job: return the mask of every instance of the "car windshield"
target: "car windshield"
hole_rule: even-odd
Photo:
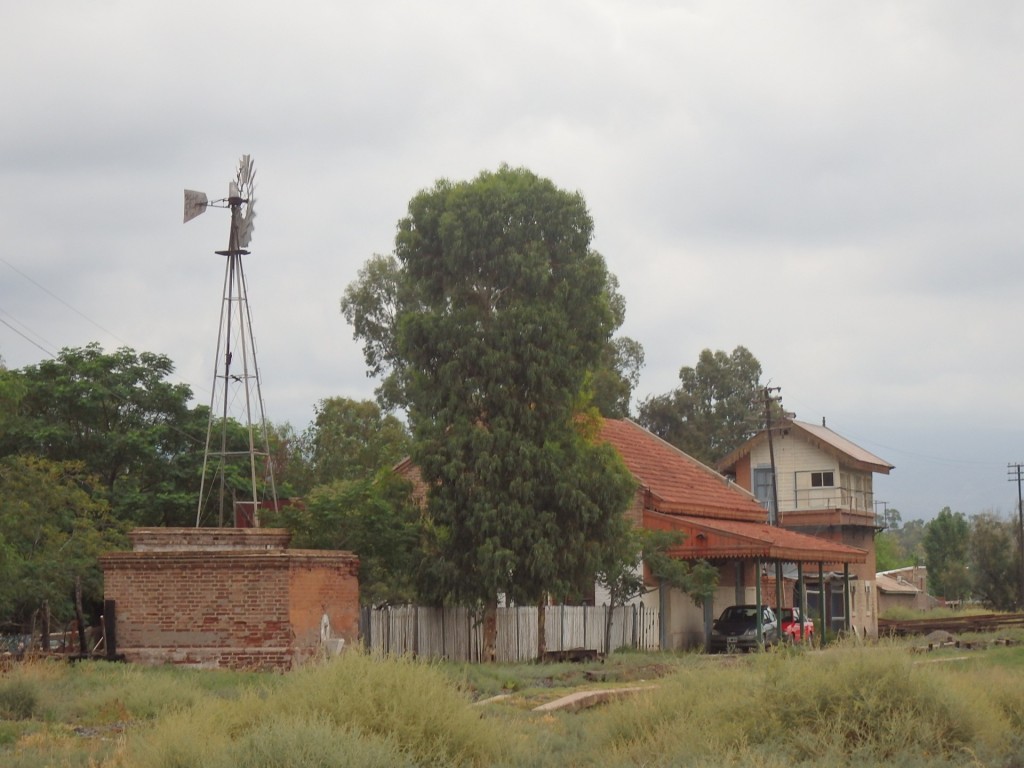
[[[794,614],[794,609],[790,608],[781,608],[780,611],[780,620],[784,622],[796,621]]]
[[[725,622],[752,621],[756,621],[756,608],[753,606],[733,606],[725,610],[720,619]]]

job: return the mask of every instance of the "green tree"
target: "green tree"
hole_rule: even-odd
[[[28,631],[38,610],[46,603],[55,622],[66,622],[74,616],[74,592],[76,580],[81,583],[84,600],[95,605],[103,601],[102,576],[97,559],[102,552],[124,547],[124,526],[113,519],[101,492],[97,491],[98,479],[88,473],[80,462],[56,462],[37,457],[13,455],[0,459],[0,620],[10,629]]]
[[[37,455],[55,462],[82,461],[88,473],[98,477],[116,517],[142,525],[185,525],[193,523],[208,416],[205,406],[190,410],[191,391],[187,385],[167,382],[174,366],[166,356],[123,348],[107,354],[95,343],[79,349],[63,349],[58,357],[11,373],[23,391],[16,414],[10,418],[0,439],[0,455]]]
[[[609,418],[625,418],[631,415],[632,395],[639,382],[640,373],[645,361],[645,353],[642,345],[631,337],[621,336],[612,339],[605,345],[598,363],[591,373],[590,383],[591,403],[603,415]],[[616,329],[625,322],[626,301],[619,291],[619,282],[614,274],[608,273],[606,288],[606,298],[613,315],[613,324]]]
[[[368,376],[381,379],[374,395],[384,410],[407,406],[407,399],[403,393],[405,364],[397,345],[399,315],[403,307],[416,307],[418,300],[398,258],[392,255],[374,255],[359,271],[357,280],[348,286],[341,301],[342,312],[354,330],[354,337],[362,341]],[[631,414],[631,402],[645,359],[643,345],[626,335],[607,339],[584,387],[588,402],[609,418],[625,418]],[[604,300],[612,314],[613,329],[620,327],[625,319],[626,301],[619,291],[619,284],[615,274],[607,272]]]
[[[19,405],[25,394],[26,388],[24,383],[17,375],[0,365],[0,440],[4,437],[18,410]]]
[[[362,341],[364,358],[367,365],[367,376],[381,380],[374,393],[384,410],[405,406],[402,381],[403,361],[397,346],[397,322],[404,305],[417,306],[406,285],[405,274],[399,261],[395,256],[374,254],[359,271],[356,280],[347,286],[341,301],[342,314],[353,328],[353,337]]]
[[[944,507],[935,518],[925,525],[923,541],[930,587],[933,593],[953,602],[970,596],[970,580],[968,574],[968,569],[970,538],[970,525],[962,513],[953,513],[949,507]]]
[[[902,551],[906,553],[907,560],[906,565],[921,565],[925,563],[926,558],[923,543],[926,524],[921,518],[902,523],[901,527],[888,531],[898,539]]]
[[[876,569],[880,571],[887,571],[910,565],[914,565],[913,558],[908,556],[902,546],[898,536],[891,531],[883,531],[875,535]]]
[[[1016,538],[1014,525],[992,513],[983,513],[971,517],[970,546],[970,568],[974,596],[987,606],[995,610],[1010,611],[1018,605],[1019,582]]]
[[[760,363],[744,346],[738,346],[731,352],[703,350],[695,367],[683,367],[679,374],[681,385],[669,393],[649,397],[640,404],[638,418],[640,424],[663,439],[706,464],[713,464],[757,432],[764,422]]]
[[[440,181],[411,200],[407,216],[399,222],[394,262],[374,258],[346,293],[341,306],[363,342],[369,370],[387,378],[380,393],[406,406],[414,440],[411,454],[429,490],[426,511],[431,561],[425,586],[438,598],[492,608],[499,592],[519,603],[541,602],[545,594],[568,595],[594,576],[601,548],[622,532],[623,512],[632,495],[633,481],[612,448],[597,441],[593,423],[577,418],[589,377],[600,364],[615,327],[604,260],[590,248],[593,225],[581,194],[566,192],[526,170],[504,167],[468,182]],[[374,289],[367,279],[383,274],[382,285]],[[492,609],[485,627],[492,643]]]
[[[902,521],[902,516],[898,509],[886,507],[883,512],[882,519],[886,527],[886,530],[895,530],[900,528]]]
[[[410,484],[387,467],[371,477],[337,481],[315,487],[301,505],[283,507],[279,512],[267,514],[268,525],[285,527],[293,532],[292,545],[300,548],[349,550],[357,554],[360,560],[360,599],[364,604],[401,603],[412,602],[416,597],[415,582],[420,560],[420,511],[410,499]]]
[[[277,423],[267,422],[267,432],[271,464],[276,491],[279,499],[284,499],[304,495],[311,486],[311,467],[303,436],[298,434],[289,422]]]
[[[691,563],[671,556],[670,549],[684,541],[684,534],[672,531],[657,531],[635,527],[631,528],[606,548],[597,573],[597,583],[605,587],[609,594],[609,607],[605,628],[605,647],[608,653],[612,653],[611,638],[613,610],[626,605],[632,600],[645,594],[648,588],[644,573],[645,564],[653,578],[664,584],[678,589],[689,595],[698,606],[712,596],[719,579],[719,570],[702,559]]]
[[[271,426],[269,430],[274,472],[279,497],[305,496],[318,486],[345,480],[370,479],[381,469],[392,467],[409,453],[410,437],[404,424],[394,415],[384,413],[375,401],[332,397],[319,401],[315,406],[314,420],[300,435],[288,424]]]
[[[376,402],[337,397],[321,400],[317,405],[313,423],[303,436],[309,452],[313,486],[343,480],[354,480],[372,477],[381,469],[390,467],[409,454],[410,437],[403,423],[393,415],[383,413]]]

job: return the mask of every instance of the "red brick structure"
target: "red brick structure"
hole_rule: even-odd
[[[230,668],[288,670],[322,650],[336,650],[341,639],[348,645],[357,641],[359,616],[358,558],[350,552],[287,549],[290,533],[277,529],[181,528],[139,528],[130,533],[133,551],[104,554],[101,559],[105,583],[105,600],[114,602],[117,652],[130,662]],[[330,639],[323,637],[328,622]]]

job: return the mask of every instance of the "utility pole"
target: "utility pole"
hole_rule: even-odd
[[[1022,496],[1022,484],[1024,463],[1008,463],[1008,481],[1017,483],[1018,495],[1018,594],[1018,609],[1024,608],[1024,496]]]
[[[781,517],[778,500],[776,470],[772,432],[771,415],[772,402],[781,402],[781,396],[773,393],[780,393],[781,387],[766,387],[762,388],[765,411],[765,426],[768,438],[771,473],[772,509],[770,510],[769,523],[776,526],[781,524]]]

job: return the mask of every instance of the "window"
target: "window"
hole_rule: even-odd
[[[753,475],[754,494],[756,498],[769,512],[771,518],[774,519],[774,507],[772,491],[773,483],[773,474],[771,468],[754,468]]]
[[[834,473],[830,471],[811,472],[811,487],[834,487]]]

